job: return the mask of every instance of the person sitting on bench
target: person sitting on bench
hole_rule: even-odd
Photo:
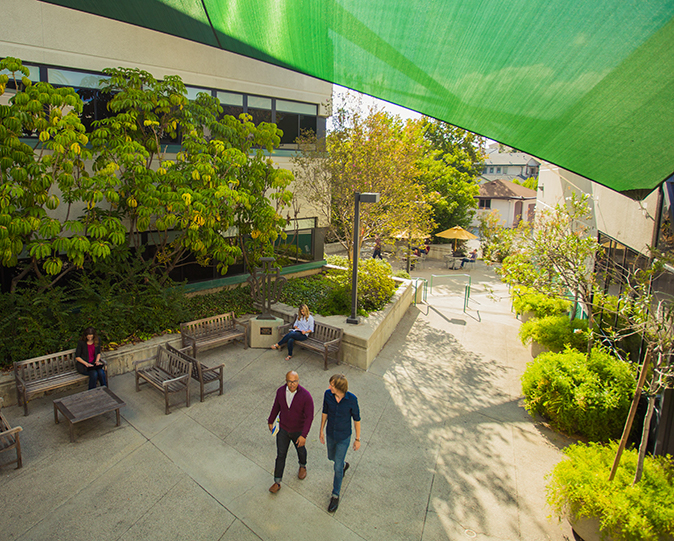
[[[461,264],[460,268],[463,268],[465,263],[472,263],[476,262],[477,256],[477,249],[475,249],[470,253],[469,257],[465,257],[461,260]]]

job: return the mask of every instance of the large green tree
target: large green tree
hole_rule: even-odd
[[[360,228],[358,239],[359,251],[364,239],[378,234],[385,238],[411,235],[426,236],[432,227],[431,210],[419,180],[421,171],[419,167],[424,155],[425,143],[419,121],[408,120],[404,122],[398,117],[372,107],[364,112],[352,103],[346,102],[333,115],[333,129],[328,133],[325,142],[317,141],[312,133],[300,140],[300,152],[294,161],[302,190],[307,198],[329,219],[331,232],[352,257],[354,218],[354,193],[374,192],[381,194],[378,204],[364,204],[360,206]]]
[[[423,117],[421,121],[424,137],[429,144],[425,154],[422,167],[423,173],[420,179],[424,186],[433,207],[433,216],[436,226],[433,232],[436,233],[457,225],[466,228],[471,224],[477,205],[475,197],[479,194],[478,182],[484,163],[484,154],[482,150],[484,140],[480,136],[438,120]]]
[[[166,275],[175,268],[188,263],[192,255],[202,264],[216,263],[222,273],[242,254],[244,235],[250,235],[254,240],[256,251],[269,250],[285,222],[280,211],[293,195],[285,189],[292,180],[291,172],[275,168],[265,151],[269,152],[281,142],[276,125],[263,123],[256,127],[247,114],[238,118],[223,116],[217,100],[203,93],[194,101],[187,100],[185,87],[178,76],[169,76],[160,82],[143,70],[118,68],[105,70],[110,79],[104,91],[115,93],[108,106],[116,115],[99,122],[91,138],[96,155],[95,174],[116,184],[117,199],[109,213],[120,212],[128,219],[130,241],[139,258],[149,257],[151,267],[163,269]],[[167,154],[169,141],[179,138],[181,147],[175,156]],[[234,243],[224,234],[235,227],[239,239]],[[145,250],[143,246],[144,233],[154,249]]]
[[[50,276],[53,283],[72,269],[82,267],[86,261],[105,259],[113,247],[125,243],[125,231],[119,216],[113,213],[100,216],[98,204],[105,198],[116,200],[115,186],[106,179],[89,175],[85,164],[92,152],[87,148],[88,138],[79,116],[84,105],[72,88],[55,88],[44,82],[33,83],[28,79],[29,71],[18,59],[8,57],[0,61],[0,71],[7,70],[9,74],[0,75],[0,96],[8,90],[12,94],[6,104],[0,104],[0,261],[4,267],[20,267],[12,282],[12,291],[31,270],[37,277]],[[29,145],[26,136],[36,136]],[[29,258],[18,259],[23,254]]]

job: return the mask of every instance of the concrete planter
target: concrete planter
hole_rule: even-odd
[[[334,316],[324,317],[318,315],[316,319],[345,330],[342,344],[341,361],[363,369],[367,370],[392,334],[408,308],[414,302],[415,290],[413,281],[394,278],[399,285],[392,299],[383,310],[373,313],[358,325],[346,324],[346,316]],[[111,377],[133,371],[133,362],[153,356],[158,345],[170,344],[179,348],[181,341],[181,334],[167,334],[136,344],[125,345],[114,351],[104,352],[103,355],[108,363],[108,372]],[[4,400],[4,406],[17,405],[17,400],[14,376],[11,371],[0,375],[0,395]],[[275,305],[272,311],[277,317],[294,316],[297,309],[280,303]],[[110,388],[114,390],[114,380]]]
[[[532,358],[535,358],[542,353],[551,351],[550,349],[534,340],[532,340],[530,348]]]
[[[600,531],[600,520],[596,517],[588,517],[578,518],[572,517],[567,519],[572,528],[575,537],[577,541],[617,541],[613,537],[606,535],[602,535]],[[674,537],[669,535],[659,537],[659,541],[674,541]]]

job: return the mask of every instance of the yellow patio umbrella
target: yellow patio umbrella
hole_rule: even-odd
[[[477,237],[473,234],[459,226],[456,226],[436,234],[434,236],[439,237],[455,240],[454,247],[455,252],[456,250],[457,240],[468,240],[477,239]]]

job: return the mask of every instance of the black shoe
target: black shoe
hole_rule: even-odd
[[[332,513],[336,511],[339,505],[339,499],[340,498],[332,496],[334,497],[331,497],[330,502],[328,508],[328,512]]]
[[[350,464],[347,462],[346,461],[343,469],[343,473],[344,475],[349,468]]]

